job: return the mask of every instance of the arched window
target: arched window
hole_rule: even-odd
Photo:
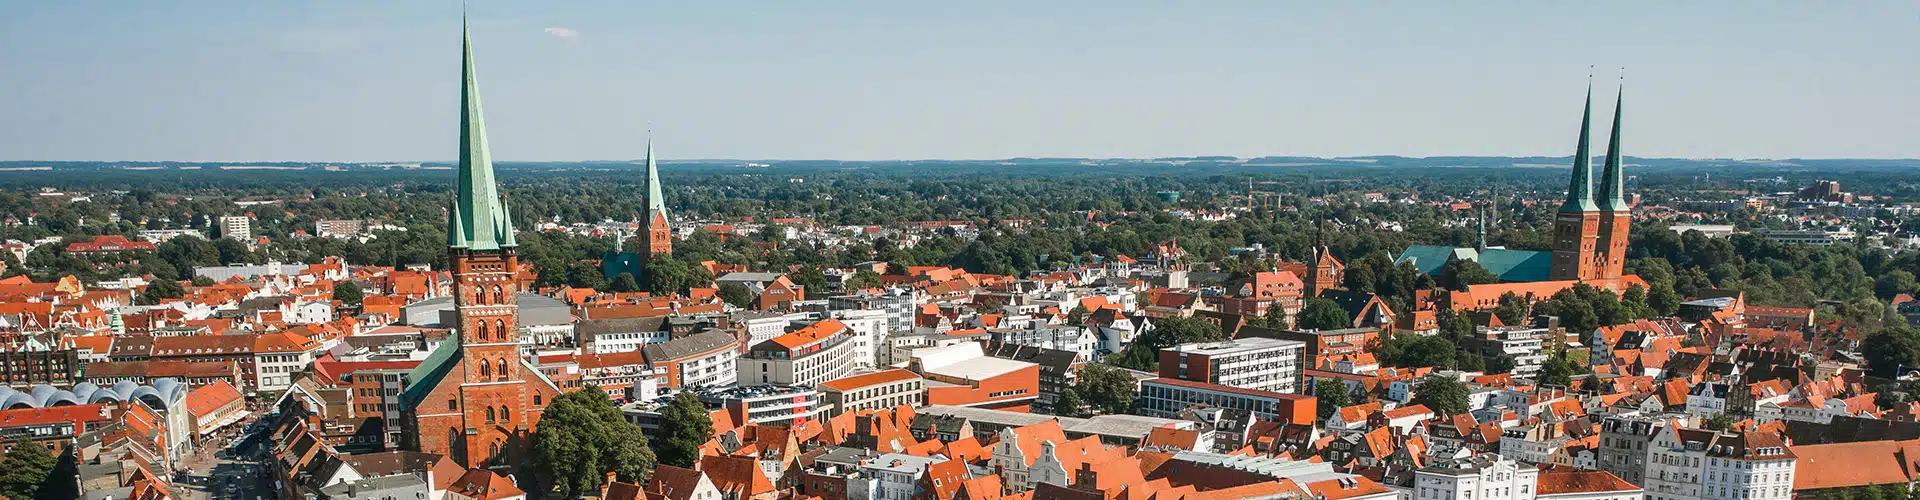
[[[492,304],[505,304],[502,286],[495,284],[492,289]]]
[[[509,334],[510,331],[504,321],[504,319],[495,319],[494,331],[500,340],[510,341],[515,340],[512,335]]]
[[[482,359],[479,363],[480,375],[484,378],[492,377],[492,366]]]
[[[501,378],[504,379],[508,377],[508,371],[506,361],[505,359],[500,359],[496,361],[496,375]]]
[[[490,452],[489,457],[496,457],[500,455],[500,449],[501,451],[500,443],[496,442],[490,444]]]
[[[475,323],[472,329],[474,335],[473,340],[485,340],[487,337],[487,325],[484,320],[475,322]]]
[[[485,408],[485,422],[491,424],[496,422],[496,413],[494,408],[490,406]]]
[[[499,410],[501,422],[503,424],[512,424],[511,413],[506,405],[501,405]]]

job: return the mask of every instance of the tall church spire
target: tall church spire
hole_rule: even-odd
[[[1564,212],[1594,212],[1599,210],[1593,200],[1590,155],[1591,85],[1589,85],[1575,154],[1573,159],[1572,176],[1565,201],[1559,209]]]
[[[1622,110],[1624,93],[1623,84],[1616,105],[1609,145],[1604,165],[1603,177],[1598,197],[1596,201],[1602,210],[1609,212],[1624,212],[1629,210],[1624,198],[1623,171],[1621,149]]]
[[[1487,247],[1486,241],[1487,231],[1487,212],[1486,208],[1483,204],[1479,209],[1478,226],[1478,237],[1476,247],[1476,251],[1484,251]]]
[[[670,220],[664,198],[653,148],[651,133],[649,132],[646,155],[647,195],[648,210],[647,221],[649,225],[654,224],[656,220],[667,224]]]
[[[470,35],[463,15],[463,54],[458,194],[449,216],[448,247],[470,250],[493,250],[518,246],[505,201],[501,199],[495,183],[493,167],[487,142],[481,102],[474,67]]]

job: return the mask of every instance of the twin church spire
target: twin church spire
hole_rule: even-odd
[[[1625,212],[1629,209],[1625,201],[1621,149],[1621,115],[1624,93],[1623,88],[1617,98],[1609,145],[1607,150],[1601,182],[1597,193],[1593,185],[1590,144],[1590,130],[1592,110],[1592,89],[1589,85],[1573,162],[1572,176],[1565,200],[1559,209],[1564,212]]]

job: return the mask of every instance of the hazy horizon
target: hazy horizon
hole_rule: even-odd
[[[767,2],[708,4],[594,1],[526,4],[488,0],[471,3],[476,64],[494,158],[514,162],[625,161],[639,159],[650,126],[661,159],[761,161],[987,161],[1020,158],[1146,159],[1171,157],[1570,156],[1591,69],[1595,153],[1605,147],[1622,65],[1626,84],[1625,152],[1632,157],[1682,159],[1920,159],[1920,55],[1920,3],[1887,0],[1830,5],[1728,1],[1573,4],[1496,1],[1463,4],[1236,2],[1178,5],[1143,2],[984,3],[912,5],[854,1],[820,6]],[[455,156],[460,2],[369,2],[259,3],[228,0],[177,4],[87,2],[14,2],[0,8],[0,103],[0,159],[25,161],[442,163]]]

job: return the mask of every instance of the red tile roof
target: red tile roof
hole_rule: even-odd
[[[1642,489],[1606,471],[1563,469],[1549,469],[1540,472],[1537,479],[1536,494],[1541,495],[1565,495],[1576,494],[1615,493],[1638,491]]]
[[[243,396],[234,386],[224,380],[216,380],[214,383],[203,385],[189,392],[186,403],[191,414],[196,417],[204,417],[229,404],[240,400]]]
[[[802,347],[827,338],[846,330],[846,326],[836,319],[825,319],[781,336],[776,337],[770,340],[790,349]]]

